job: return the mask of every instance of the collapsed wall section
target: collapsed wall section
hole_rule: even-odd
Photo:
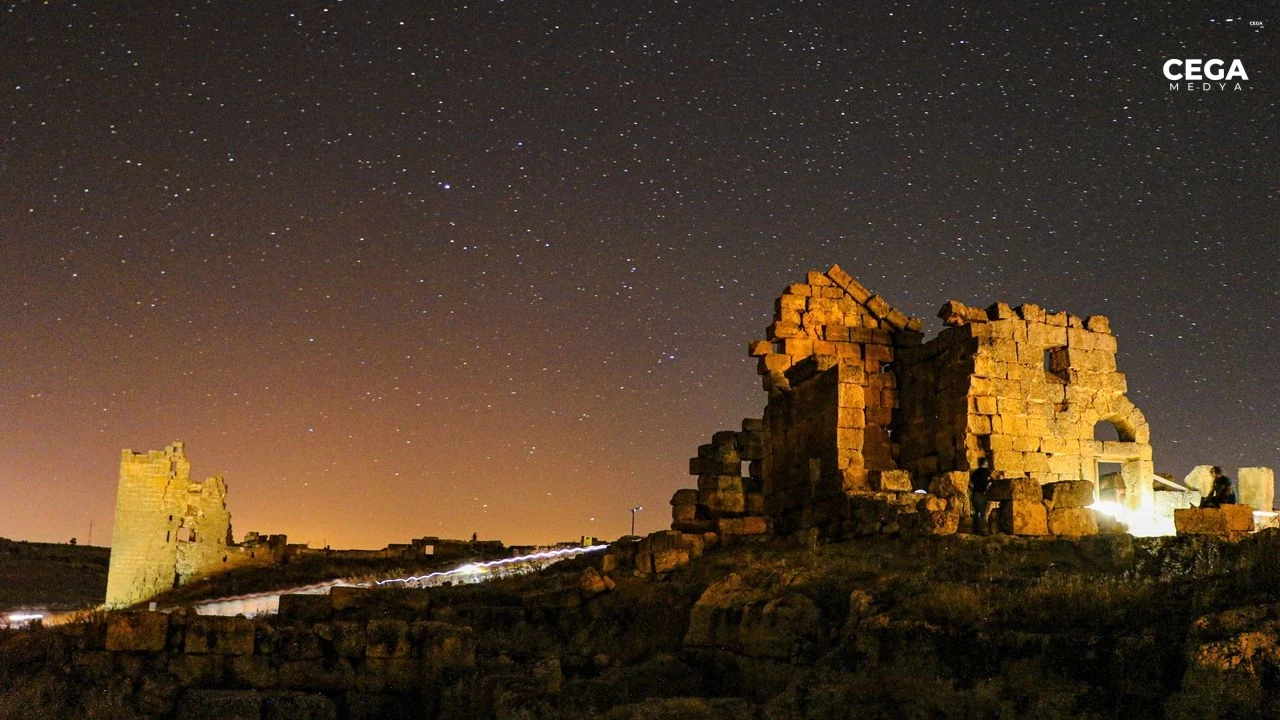
[[[774,322],[766,329],[766,338],[749,344],[749,354],[758,358],[758,369],[770,399],[764,413],[764,489],[766,510],[783,533],[805,527],[833,525],[848,513],[843,500],[849,493],[869,489],[869,472],[896,469],[891,431],[898,402],[898,379],[893,367],[898,349],[920,344],[922,321],[907,316],[855,280],[835,264],[827,272],[809,271],[805,283],[789,284],[775,304]]]

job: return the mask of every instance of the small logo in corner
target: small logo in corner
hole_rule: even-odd
[[[1237,58],[1227,61],[1220,59],[1184,59],[1175,58],[1164,61],[1163,74],[1169,82],[1168,90],[1178,92],[1240,91],[1247,88],[1248,75],[1242,60]]]

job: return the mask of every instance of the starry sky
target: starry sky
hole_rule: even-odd
[[[714,432],[759,414],[766,400],[745,342],[762,336],[778,292],[810,269],[837,264],[937,332],[936,310],[950,297],[983,307],[999,299],[1110,317],[1133,398],[1151,422],[1157,470],[1181,477],[1195,464],[1280,466],[1280,291],[1278,127],[1280,5],[1256,4],[1028,3],[820,2],[141,2],[7,2],[0,19],[0,536],[45,541],[109,542],[119,454],[185,440],[195,477],[226,473],[235,531],[281,532],[314,546],[377,547],[430,534],[532,543],[626,533],[633,505],[639,533],[668,526],[670,494],[693,483],[685,461]],[[1240,89],[1171,91],[1160,69],[1167,58],[1240,59],[1249,74]]]

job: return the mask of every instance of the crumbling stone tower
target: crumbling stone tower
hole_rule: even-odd
[[[109,569],[106,602],[109,607],[127,606],[145,600],[194,578],[220,568],[226,560],[231,538],[230,515],[225,506],[226,484],[221,476],[194,483],[190,481],[190,464],[185,455],[183,442],[174,442],[163,450],[137,453],[127,449],[122,451]]]

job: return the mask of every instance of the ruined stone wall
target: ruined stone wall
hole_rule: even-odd
[[[173,586],[176,572],[176,533],[185,505],[185,498],[190,481],[190,464],[185,456],[182,442],[176,442],[161,451],[138,453],[128,450],[122,451],[116,502],[106,598],[107,606],[124,606],[141,601]]]
[[[180,584],[229,562],[228,547],[232,543],[231,536],[230,514],[225,505],[227,487],[223,476],[215,476],[202,482],[189,485],[177,547],[177,571]]]
[[[1081,480],[1098,484],[1098,462],[1118,463],[1123,481],[1113,499],[1133,507],[1149,500],[1154,473],[1149,429],[1142,413],[1126,398],[1126,377],[1115,369],[1116,342],[1105,317],[1093,316],[1085,320],[1065,312],[1049,313],[1031,303],[1014,308],[1000,302],[983,312],[951,300],[939,314],[951,328],[904,357],[903,422],[898,429],[902,465],[919,473],[973,469],[979,457],[988,456],[994,473],[1008,477],[1029,477],[1041,484]],[[1095,441],[1095,426],[1107,422],[1115,427],[1119,441]]]
[[[919,345],[921,320],[909,317],[864,287],[836,265],[825,272],[811,271],[806,282],[789,285],[775,303],[775,317],[764,339],[750,343],[749,353],[758,358],[758,370],[771,399],[764,413],[764,471],[766,508],[783,533],[809,526],[832,524],[848,511],[841,504],[846,493],[868,489],[868,472],[896,468],[891,432],[897,400],[898,379],[893,369],[897,348]]]
[[[1027,304],[1014,308],[1000,302],[984,310],[950,300],[938,314],[948,327],[928,343],[922,343],[921,324],[864,287],[836,265],[827,271],[809,271],[806,282],[789,285],[775,303],[775,315],[764,339],[748,344],[770,399],[763,413],[760,466],[765,514],[775,533],[786,534],[809,528],[835,534],[879,534],[912,531],[943,535],[967,523],[969,513],[961,481],[986,457],[996,479],[1024,478],[1027,514],[1003,523],[1016,534],[1084,535],[1093,532],[1079,506],[1058,506],[1057,522],[1033,488],[1068,483],[1096,489],[1102,475],[1104,497],[1135,507],[1152,502],[1154,472],[1149,429],[1143,414],[1126,398],[1126,377],[1116,369],[1116,341],[1104,316],[1080,317]],[[740,461],[729,442],[716,442],[699,453],[699,492],[682,491],[672,500],[676,530],[708,531],[707,516],[722,498],[740,496],[745,479],[731,469]],[[1114,426],[1118,440],[1095,440],[1095,428],[1103,422]],[[1115,464],[1115,481],[1099,471],[1100,463]],[[942,488],[931,498],[912,497],[915,491]],[[725,469],[706,470],[724,460]]]
[[[190,481],[190,464],[185,455],[183,443],[175,442],[163,450],[138,453],[126,449],[122,451],[106,598],[108,607],[119,607],[141,602],[175,586],[229,565],[232,553],[227,553],[231,535],[230,515],[225,506],[226,485],[221,476],[194,483]],[[243,553],[234,553],[237,565],[249,564],[251,558]]]

